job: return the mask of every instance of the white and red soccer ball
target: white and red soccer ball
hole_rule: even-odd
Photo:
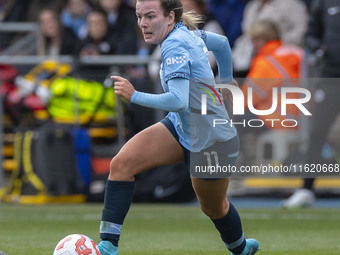
[[[79,234],[70,234],[59,241],[54,250],[53,255],[100,255],[100,252],[96,244],[92,239],[85,235]]]

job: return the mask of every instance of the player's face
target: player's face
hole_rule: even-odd
[[[136,13],[138,21],[138,24],[142,31],[143,36],[146,43],[155,44],[161,44],[166,37],[171,31],[175,23],[174,18],[174,13],[172,10],[167,17],[164,16],[164,12],[162,8],[159,0],[147,0],[145,1],[137,1],[136,8]]]

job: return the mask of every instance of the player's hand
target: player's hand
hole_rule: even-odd
[[[135,90],[135,89],[131,83],[126,79],[122,77],[118,76],[111,76],[111,79],[115,80],[114,83],[114,88],[115,94],[129,101],[130,101],[131,97]]]
[[[233,98],[232,94],[230,90],[226,88],[221,88],[220,91],[222,95],[227,111],[230,117],[232,116],[233,110]],[[237,81],[236,80],[232,80],[234,81],[229,84],[239,87],[239,85]]]
[[[229,89],[225,88],[222,88],[220,89],[223,99],[232,105],[233,103],[233,98],[232,94]],[[239,87],[239,85],[237,81],[236,80],[232,80],[234,81],[229,84]]]

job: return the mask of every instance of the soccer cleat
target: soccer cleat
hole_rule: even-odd
[[[315,200],[315,197],[314,192],[308,189],[300,189],[298,190],[286,200],[283,201],[282,206],[284,208],[304,208],[312,206]]]
[[[115,246],[109,241],[102,240],[97,247],[99,248],[100,252],[101,255],[118,255],[118,247]]]
[[[250,238],[251,239],[246,239],[246,245],[241,254],[238,255],[255,255],[257,251],[259,251],[260,250],[259,243],[256,239]],[[231,253],[231,255],[235,255],[237,254]]]

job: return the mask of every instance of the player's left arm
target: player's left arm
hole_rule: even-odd
[[[202,31],[204,35],[204,40],[208,50],[213,52],[217,63],[220,81],[224,83],[230,84],[239,87],[238,83],[233,77],[232,60],[232,56],[231,49],[229,43],[228,38],[225,36],[210,32]],[[225,88],[221,88],[220,91],[222,95],[228,112],[231,117],[233,100],[232,94],[229,89]]]
[[[229,83],[233,82],[232,56],[231,49],[229,43],[228,38],[225,36],[210,32],[202,31],[204,35],[204,40],[208,50],[213,52],[214,55],[217,63],[218,69],[219,77],[222,83]]]

